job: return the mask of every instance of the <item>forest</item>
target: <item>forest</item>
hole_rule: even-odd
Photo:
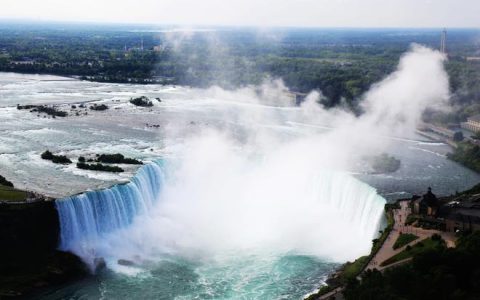
[[[34,23],[30,24],[0,23],[0,71],[74,76],[85,80],[115,82],[176,84],[203,87],[214,85],[230,88],[260,83],[266,78],[281,78],[291,90],[304,93],[316,89],[321,91],[325,97],[322,101],[326,107],[342,105],[355,109],[363,93],[372,85],[394,70],[401,55],[414,43],[424,44],[432,48],[439,48],[441,29],[275,29],[265,31],[249,28],[215,28],[210,30],[185,32],[143,25],[128,26],[122,25],[101,26],[80,24]],[[468,116],[480,112],[480,59],[479,43],[480,30],[456,29],[448,32],[448,60],[445,66],[450,76],[453,103],[457,109],[449,114],[429,114],[430,120],[446,123],[464,120]]]
[[[462,237],[458,240],[456,248],[448,248],[440,244],[432,249],[427,249],[418,254],[414,255],[412,263],[389,269],[382,273],[376,270],[367,272],[362,276],[362,280],[353,279],[348,283],[344,292],[345,298],[359,300],[366,299],[370,300],[431,299],[479,299],[480,295],[479,285],[480,281],[480,232],[477,231]]]

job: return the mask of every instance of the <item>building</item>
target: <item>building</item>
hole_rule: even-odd
[[[480,114],[478,115],[477,115],[467,118],[467,122],[461,123],[461,127],[470,131],[476,132],[480,132]]]
[[[453,212],[446,217],[445,216],[446,231],[451,232],[460,232],[458,231],[466,232],[470,232],[476,230],[480,230],[480,209],[462,208],[457,208]]]
[[[289,91],[285,93],[294,101],[296,105],[299,105],[304,101],[308,94],[299,92]]]
[[[154,46],[153,49],[155,52],[161,52],[165,50],[165,46],[163,45],[156,45],[158,46]]]
[[[447,53],[447,49],[446,45],[447,41],[447,32],[445,28],[442,32],[441,36],[441,40],[440,51],[445,54]]]
[[[468,232],[476,230],[480,230],[480,194],[476,194],[468,197],[468,199],[456,199],[461,201],[452,201],[446,205],[442,210],[441,216],[442,215],[446,225],[446,231],[451,232]]]
[[[428,191],[428,192],[421,197],[414,197],[413,200],[413,210],[414,214],[428,216],[432,217],[436,217],[440,206],[440,204],[437,197],[432,192],[430,187],[429,186]]]

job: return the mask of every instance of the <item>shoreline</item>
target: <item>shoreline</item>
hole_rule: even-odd
[[[395,225],[395,220],[392,211],[393,207],[391,203],[386,203],[385,206],[384,215],[387,219],[387,223],[380,235],[376,240],[378,241],[373,244],[372,248],[369,254],[362,256],[351,262],[347,262],[341,265],[336,271],[329,275],[325,281],[325,285],[321,286],[317,291],[306,295],[303,299],[306,300],[311,300],[326,299],[342,291],[345,284],[350,278],[356,278],[362,274],[368,267],[370,263],[386,241]]]
[[[60,220],[56,206],[56,201],[93,191],[99,191],[131,183],[138,172],[138,169],[127,182],[116,183],[104,188],[88,190],[60,198],[55,198],[39,195],[40,199],[35,201],[9,202],[0,202],[0,225],[5,228],[4,232],[0,227],[0,243],[9,247],[0,247],[0,299],[6,298],[13,299],[21,298],[34,299],[38,292],[50,292],[59,287],[71,284],[94,276],[80,257],[73,253],[59,250],[58,246],[60,242]],[[14,230],[7,230],[13,227],[17,228]],[[32,254],[31,249],[36,249]]]
[[[80,75],[70,74],[56,73],[46,72],[42,73],[36,72],[30,72],[19,70],[0,70],[0,73],[10,74],[29,75],[36,75],[55,76],[64,78],[70,80],[75,80],[92,82],[99,83],[110,83],[123,84],[127,84],[150,85],[154,84],[167,85],[179,85],[176,83],[168,83],[157,81],[159,82],[150,81],[146,81],[142,79],[135,79],[137,80],[142,80],[138,82],[127,81],[113,80],[97,80],[85,78],[81,78],[87,75]],[[92,76],[91,74],[87,76]],[[129,79],[134,79],[133,77]]]
[[[58,214],[53,200],[18,204],[0,204],[0,242],[3,246],[0,250],[0,298],[21,298],[33,296],[37,291],[47,288],[52,288],[61,285],[70,283],[89,275],[81,259],[70,253],[57,250],[60,233]]]
[[[435,229],[416,226],[408,221],[408,216],[413,213],[413,208],[411,202],[419,198],[411,197],[413,198],[399,199],[392,203],[385,204],[385,213],[389,222],[379,239],[374,239],[374,244],[372,250],[368,256],[361,257],[352,263],[348,262],[343,265],[326,280],[326,284],[317,291],[305,297],[304,300],[313,300],[344,299],[343,295],[339,295],[346,287],[351,279],[362,281],[361,275],[365,272],[377,271],[382,272],[388,269],[410,263],[416,254],[408,254],[412,248],[423,247],[423,243],[431,239],[433,241],[435,236],[448,248],[455,248],[458,237],[454,233],[440,229]],[[415,235],[414,239],[395,246],[401,239],[401,235]],[[354,274],[349,273],[349,267],[360,261],[361,265]],[[407,256],[402,256],[405,252]]]

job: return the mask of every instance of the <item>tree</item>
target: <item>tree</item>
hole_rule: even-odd
[[[454,133],[453,138],[454,141],[459,142],[463,140],[464,138],[463,133],[460,131],[458,131]]]

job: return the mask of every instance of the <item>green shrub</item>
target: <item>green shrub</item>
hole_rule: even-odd
[[[99,163],[95,164],[88,164],[80,162],[77,163],[77,168],[87,170],[99,171],[112,172],[123,172],[125,171],[121,168],[117,166],[112,166],[104,165]]]
[[[153,106],[153,104],[149,99],[149,98],[145,96],[140,96],[142,97],[134,98],[130,99],[130,103],[131,103],[137,106],[145,107],[149,107]]]
[[[41,154],[41,158],[45,160],[49,160],[53,162],[53,163],[62,164],[69,164],[73,162],[70,159],[63,155],[55,155],[49,151],[47,150]]]
[[[90,106],[91,111],[92,110],[99,111],[103,111],[109,109],[109,107],[107,105],[103,104],[99,105],[95,104],[92,106]]]
[[[393,246],[393,249],[397,249],[402,247],[402,246],[406,245],[415,240],[419,237],[413,234],[400,234]]]
[[[400,160],[396,159],[396,158],[385,153],[382,154],[369,159],[370,164],[373,170],[378,173],[392,173],[396,171],[400,168],[401,163]]]
[[[9,181],[4,177],[0,175],[0,185],[6,186],[8,187],[12,187],[12,188],[14,187],[13,183]]]
[[[346,300],[370,299],[372,300],[397,299],[480,299],[478,280],[480,272],[480,232],[475,232],[459,239],[456,248],[445,248],[443,241],[435,241],[430,238],[423,241],[424,247],[413,246],[410,252],[400,257],[396,261],[411,257],[411,263],[387,269],[383,272],[375,271],[365,272],[360,280],[348,282],[343,293]]]
[[[97,161],[103,163],[113,163],[132,164],[144,164],[140,161],[132,158],[125,158],[122,154],[118,153],[116,154],[102,154],[97,157]]]
[[[53,154],[48,150],[47,150],[41,154],[41,158],[47,160],[52,160],[53,158]]]

